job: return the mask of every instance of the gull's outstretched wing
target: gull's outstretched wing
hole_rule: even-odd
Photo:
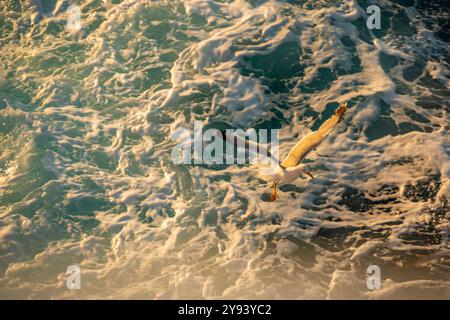
[[[286,157],[281,164],[284,168],[293,167],[297,166],[306,155],[318,145],[325,140],[325,139],[337,124],[343,117],[344,114],[347,107],[347,103],[342,103],[339,107],[331,117],[323,123],[317,131],[312,132],[301,139],[290,151]]]

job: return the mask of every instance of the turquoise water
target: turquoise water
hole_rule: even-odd
[[[211,0],[161,1],[128,1],[8,0],[0,3],[0,298],[245,298],[322,298],[450,298],[448,230],[449,158],[449,9],[445,1],[370,1],[381,6],[381,30],[370,30],[365,26],[367,1],[215,1]],[[211,127],[280,129],[281,154],[285,154],[300,137],[318,128],[344,100],[350,105],[343,121],[317,150],[309,154],[304,164],[316,177],[280,186],[280,199],[268,203],[269,185],[254,177],[251,166],[173,165],[170,156],[174,143],[169,137],[178,129],[190,129],[196,119]],[[366,286],[367,266],[376,264],[381,268],[382,289],[370,291]],[[74,263],[81,268],[81,290],[66,289],[66,268]],[[68,28],[69,5],[80,6],[80,30]]]

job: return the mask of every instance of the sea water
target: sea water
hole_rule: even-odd
[[[145,299],[200,298],[252,299],[419,298],[450,298],[449,217],[447,197],[450,189],[449,130],[449,11],[447,1],[400,0],[396,1],[226,0],[145,1],[141,0],[7,0],[0,2],[0,298],[141,298]],[[286,154],[301,137],[318,128],[344,100],[349,104],[344,118],[324,143],[306,157],[305,166],[315,177],[280,186],[280,199],[269,203],[270,186],[255,176],[251,165],[175,165],[170,157],[174,144],[170,137],[177,130],[191,128],[196,120],[205,126],[280,130],[280,155]],[[66,287],[67,267],[79,266],[82,287],[76,291]],[[380,29],[368,29],[366,8],[373,3],[380,7]],[[378,290],[367,286],[368,267],[379,266],[381,286]]]

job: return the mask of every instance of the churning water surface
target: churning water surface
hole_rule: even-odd
[[[274,298],[427,298],[450,299],[449,218],[447,196],[450,190],[449,91],[449,11],[447,1],[400,0],[396,1],[298,1],[188,0],[183,1],[105,0],[73,1],[65,0],[0,1],[0,298]],[[280,129],[281,155],[302,136],[319,127],[343,100],[349,107],[342,122],[323,144],[307,157],[306,165],[316,178],[282,185],[278,201],[268,202],[269,185],[254,177],[249,166],[174,165],[170,157],[174,143],[169,136],[180,128],[189,129],[197,119],[206,126]],[[66,268],[74,263],[81,268],[81,290],[66,289]],[[381,8],[381,29],[367,29],[366,7],[375,3]],[[380,266],[382,286],[378,291],[366,288],[367,268],[372,265]],[[68,28],[69,5],[79,5],[81,17],[79,31]]]

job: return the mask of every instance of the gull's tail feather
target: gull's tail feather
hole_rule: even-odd
[[[261,168],[258,172],[257,176],[262,180],[266,181],[267,182],[271,182],[275,180],[274,176],[274,172],[272,168],[268,167],[269,168]]]
[[[279,179],[279,171],[278,169],[279,165],[272,162],[270,164],[266,164],[258,163],[252,165],[252,171],[255,177],[267,182],[272,182],[278,179]]]

